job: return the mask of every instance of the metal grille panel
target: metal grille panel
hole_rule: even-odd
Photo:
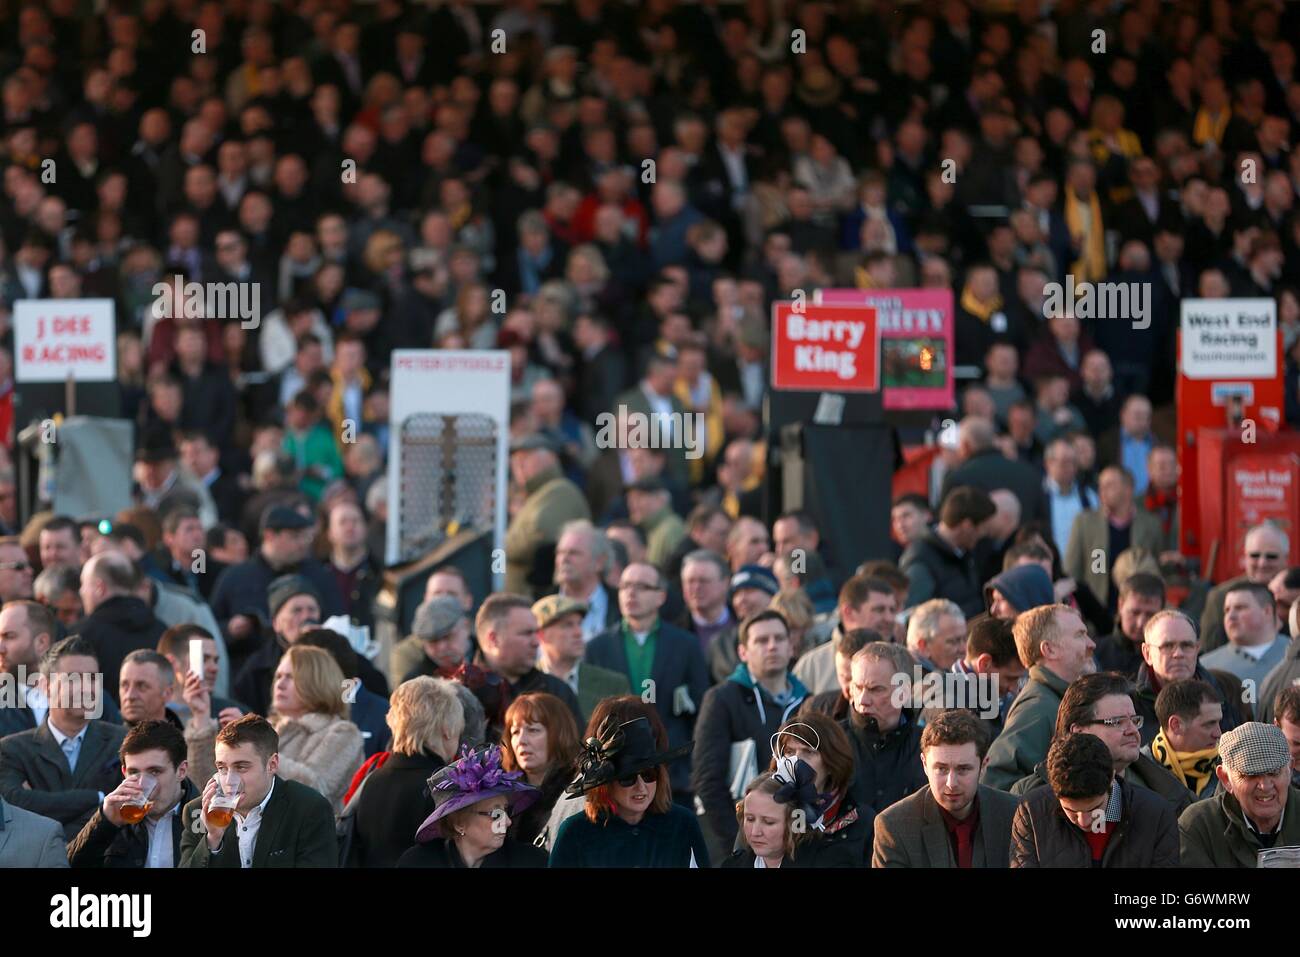
[[[410,561],[435,548],[449,536],[464,528],[493,529],[496,521],[497,426],[491,417],[481,414],[454,414],[420,413],[403,420],[400,433],[401,448],[400,499],[398,505],[400,561]]]

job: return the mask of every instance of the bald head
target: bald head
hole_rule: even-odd
[[[966,457],[993,448],[995,432],[992,421],[979,416],[968,416],[960,422],[958,437],[959,441],[959,448],[963,456]]]
[[[140,576],[133,562],[124,554],[118,551],[107,551],[94,556],[86,563],[81,572],[80,594],[87,616],[111,597],[134,594],[140,582]]]

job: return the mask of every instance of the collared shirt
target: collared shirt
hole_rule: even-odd
[[[1242,817],[1249,831],[1259,837],[1263,846],[1270,849],[1275,843],[1282,830],[1285,816],[1285,801],[1283,801],[1282,813],[1279,817],[1277,825],[1272,831],[1266,834],[1259,829],[1247,814],[1242,809]]]
[[[180,812],[181,802],[177,801],[171,810],[158,819],[146,818],[145,823],[148,836],[148,851],[145,867],[156,869],[170,869],[174,867],[173,831],[172,819]]]
[[[263,818],[265,809],[274,792],[275,782],[273,777],[272,785],[267,794],[261,802],[245,816],[241,816],[236,812],[234,817],[237,828],[241,868],[246,869],[251,868],[258,834]]]
[[[979,823],[979,805],[977,796],[967,817],[963,820],[958,819],[940,805],[936,804],[946,827],[958,867],[965,869],[973,867],[973,839]]]
[[[83,725],[81,731],[73,737],[67,736],[50,721],[48,727],[66,757],[70,771],[75,771],[81,748],[89,725]]]
[[[48,697],[44,691],[37,686],[29,685],[24,688],[26,706],[32,711],[34,726],[39,727],[44,723],[48,715],[49,705]]]
[[[1139,497],[1144,494],[1148,484],[1147,457],[1154,443],[1150,435],[1140,439],[1131,436],[1122,430],[1120,434],[1121,456],[1121,464],[1131,472],[1134,478],[1134,494]]]
[[[608,595],[598,581],[591,594],[581,600],[588,606],[588,610],[582,621],[582,631],[584,642],[589,642],[599,634],[605,630],[608,610]]]
[[[1095,494],[1089,489],[1083,488],[1076,483],[1068,489],[1061,489],[1052,479],[1046,478],[1043,487],[1049,497],[1052,535],[1058,549],[1064,549],[1068,541],[1073,522],[1078,514],[1087,509],[1095,509],[1098,504]]]

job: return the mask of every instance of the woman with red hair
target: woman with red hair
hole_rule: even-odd
[[[547,693],[535,692],[521,695],[513,701],[506,712],[501,743],[503,768],[507,771],[521,771],[528,783],[542,792],[537,802],[518,817],[510,831],[510,838],[532,844],[543,829],[555,804],[574,775],[573,761],[579,750],[579,729],[571,711],[558,697]]]

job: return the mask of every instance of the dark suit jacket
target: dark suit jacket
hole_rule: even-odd
[[[1026,523],[1044,516],[1043,472],[1026,462],[1008,459],[996,448],[974,455],[946,475],[942,484],[941,500],[954,487],[968,485],[990,492],[1003,487],[1011,491],[1019,498],[1022,509],[1022,518]]]
[[[667,729],[670,749],[691,743],[697,714],[710,683],[706,664],[697,638],[661,619],[651,671],[652,688],[632,688],[632,693],[640,695],[652,692],[652,701]],[[620,622],[593,639],[586,647],[585,662],[626,675],[631,683],[628,659],[624,648]],[[690,793],[690,761],[688,756],[670,763],[670,780],[675,793]],[[677,714],[677,689],[684,687],[690,700]]]
[[[122,782],[118,750],[128,730],[124,727],[99,720],[88,722],[75,770],[70,770],[65,755],[50,730],[47,721],[38,728],[12,735],[0,741],[0,796],[14,805],[57,820],[64,826],[65,840],[71,841],[99,806],[101,792],[108,794]]]
[[[71,866],[78,868],[145,868],[149,852],[149,835],[145,822],[118,828],[105,817],[101,808],[96,809],[95,813],[78,834],[67,846],[67,855]],[[180,865],[180,846],[183,829],[183,812],[171,817],[173,868]],[[185,804],[197,796],[197,790],[189,778],[183,778],[179,802],[183,811]]]
[[[678,483],[685,483],[688,479],[688,473],[684,442],[678,436],[674,436],[673,446],[664,450],[666,458],[665,478],[670,477]],[[637,384],[617,396],[612,411],[616,416],[620,407],[625,406],[629,412],[634,412],[647,417],[653,413],[648,399],[639,382]],[[685,420],[676,417],[678,413],[684,415],[686,411],[677,397],[674,395],[669,397],[675,422],[681,423]],[[648,434],[645,441],[652,442],[656,440]],[[654,428],[657,433],[660,428],[656,423]]]
[[[598,703],[606,697],[630,694],[629,682],[626,674],[597,666],[584,661],[579,664],[577,696],[584,720],[588,719]]]
[[[339,854],[333,811],[328,800],[312,788],[276,776],[272,796],[266,806],[256,839],[252,864],[253,868],[336,868]],[[195,868],[220,867],[237,869],[241,867],[235,821],[226,829],[220,849],[214,853],[209,849],[201,819],[201,797],[188,803],[182,812],[186,825],[181,844],[180,867]]]
[[[950,838],[939,808],[928,784],[908,797],[879,813],[875,821],[875,834],[872,867],[953,868],[957,866]],[[1012,795],[981,785],[978,790],[979,822],[973,840],[972,866],[976,868],[1010,868],[1011,825],[1019,799]]]

